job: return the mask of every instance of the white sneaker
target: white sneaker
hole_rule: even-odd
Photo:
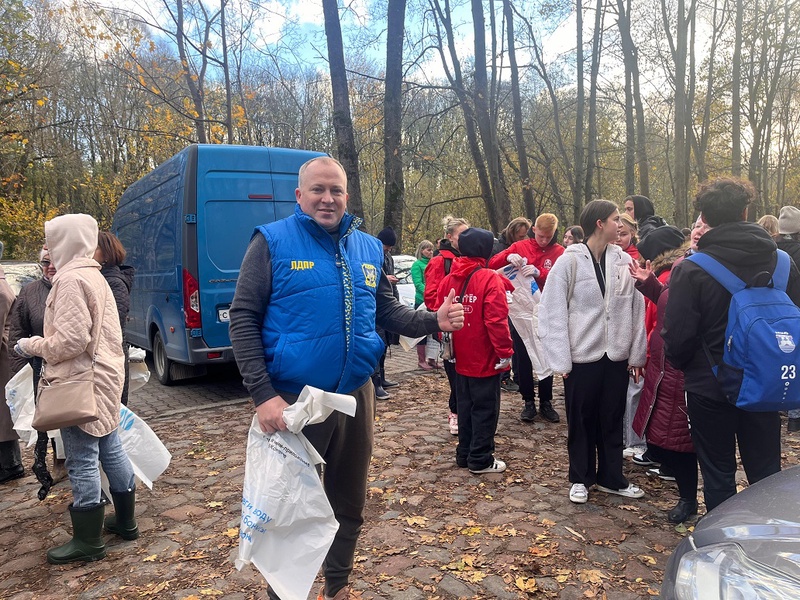
[[[574,503],[581,504],[586,503],[588,499],[588,491],[585,485],[581,483],[575,483],[570,487],[569,497],[570,501]]]
[[[618,495],[630,498],[640,498],[644,496],[645,492],[633,484],[629,484],[627,487],[619,490],[609,488],[599,485],[596,486],[598,490],[606,493]]]
[[[483,469],[478,470],[474,470],[470,469],[470,473],[477,474],[500,473],[506,470],[506,463],[500,460],[495,458],[492,465]]]
[[[458,417],[456,413],[449,413],[449,430],[452,435],[458,435]]]

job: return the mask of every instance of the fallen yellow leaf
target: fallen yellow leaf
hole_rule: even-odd
[[[413,516],[411,517],[406,517],[406,520],[409,525],[418,525],[423,526],[428,522],[428,518],[421,516]]]
[[[157,554],[153,554],[143,559],[143,562],[154,562],[157,557]]]
[[[211,508],[215,508],[223,506],[223,502],[213,501],[208,503],[207,502],[207,506]]]
[[[223,535],[230,538],[235,538],[239,536],[239,529],[237,528],[229,528],[223,532]]]

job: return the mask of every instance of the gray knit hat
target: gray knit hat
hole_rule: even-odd
[[[793,206],[785,206],[781,208],[778,223],[778,230],[780,235],[788,235],[800,233],[800,209]]]

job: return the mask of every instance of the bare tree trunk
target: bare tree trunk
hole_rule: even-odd
[[[196,84],[195,76],[191,71],[185,45],[186,44],[184,30],[184,13],[183,0],[176,0],[176,44],[178,48],[179,56],[182,67],[184,77],[194,105],[195,112],[194,119],[195,128],[198,143],[207,143],[207,137],[205,127],[205,116],[202,90],[198,84],[202,85],[202,78],[198,77]]]
[[[349,198],[348,203],[349,211],[362,218],[364,217],[361,193],[358,159],[350,108],[347,76],[344,58],[341,28],[336,0],[323,0],[323,8],[329,60],[333,102],[333,123],[337,142],[338,156],[347,173]]]
[[[497,129],[492,119],[489,104],[489,89],[487,77],[485,25],[482,0],[471,0],[474,32],[475,63],[474,80],[474,97],[475,115],[490,179],[495,207],[496,217],[499,221],[497,231],[509,221],[510,211],[510,206],[501,163],[501,154],[497,140]]]
[[[595,10],[595,19],[592,46],[592,60],[590,71],[589,111],[588,128],[587,161],[585,184],[584,188],[586,202],[591,201],[595,189],[594,182],[595,171],[598,171],[598,182],[599,182],[599,174],[597,152],[597,94],[602,38],[603,10],[604,0],[597,0]],[[574,222],[578,223],[580,213],[576,213]],[[600,187],[598,183],[597,194],[601,193]]]
[[[536,208],[532,189],[523,128],[522,105],[519,83],[518,67],[516,58],[513,13],[511,6],[511,0],[503,0],[504,15],[506,20],[509,60],[511,75],[511,85],[513,105],[514,123],[514,130],[522,188],[523,200],[526,216],[532,220],[536,217]]]
[[[226,102],[226,113],[225,124],[227,131],[228,144],[234,144],[234,136],[232,120],[232,95],[229,64],[228,59],[228,48],[226,34],[226,23],[225,16],[227,0],[221,0],[220,5],[220,17],[221,39],[223,54],[223,66],[225,86]]]
[[[732,144],[731,171],[734,176],[741,176],[742,165],[741,146],[741,71],[743,20],[743,0],[736,0],[735,34],[732,71]]]
[[[624,178],[626,195],[633,195],[635,192],[635,183],[636,179],[635,168],[636,164],[635,157],[635,139],[634,116],[633,98],[632,89],[632,75],[626,63],[625,72],[625,129],[626,133],[625,156],[625,174]]]
[[[406,0],[388,0],[387,50],[384,103],[384,162],[385,182],[384,227],[391,227],[397,233],[397,247],[402,247],[404,188],[403,163],[401,150],[402,134],[402,75],[403,43]]]
[[[585,167],[586,159],[584,143],[584,121],[585,103],[584,80],[583,27],[583,9],[582,0],[576,0],[576,36],[577,40],[576,47],[576,122],[575,129],[574,164],[576,188],[573,200],[573,216],[576,223],[584,204],[583,200]]]

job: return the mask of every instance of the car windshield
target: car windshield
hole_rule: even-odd
[[[7,282],[15,294],[19,294],[20,291],[25,285],[42,277],[42,272],[38,263],[33,262],[11,261],[2,261],[0,264],[4,270]]]

